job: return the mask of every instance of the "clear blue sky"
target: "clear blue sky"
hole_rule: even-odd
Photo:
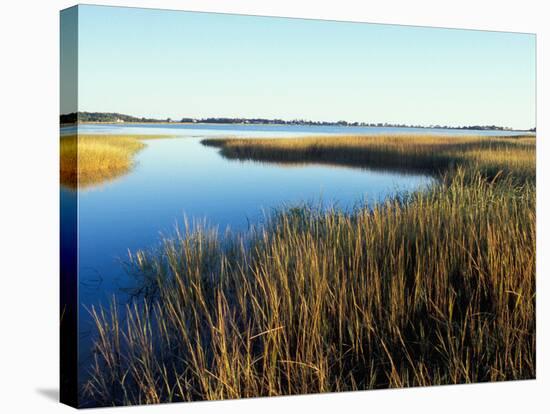
[[[167,118],[223,116],[326,120],[455,125],[493,124],[518,128],[535,127],[535,35],[524,34],[323,21],[93,6],[79,6],[79,110],[118,112],[139,116]]]

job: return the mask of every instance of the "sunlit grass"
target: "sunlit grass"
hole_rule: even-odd
[[[386,137],[386,147],[372,139],[354,138],[344,142],[335,138],[255,141],[239,140],[229,145],[216,143],[228,155],[244,159],[280,162],[322,162],[368,168],[381,166],[372,153],[386,158],[394,166],[426,170],[442,176],[431,188],[411,194],[400,194],[380,205],[365,206],[348,213],[338,210],[323,211],[303,205],[274,212],[267,224],[241,233],[227,232],[223,234],[205,226],[185,227],[155,250],[132,253],[127,268],[138,280],[137,297],[124,308],[91,309],[97,328],[94,358],[85,394],[97,405],[129,404],[218,399],[526,379],[535,377],[535,244],[536,228],[535,139],[461,138],[425,138],[411,144],[401,137]]]
[[[133,156],[145,146],[142,140],[168,137],[159,135],[78,135],[62,136],[60,140],[60,183],[70,188],[85,187],[111,180],[127,173],[134,165]]]
[[[398,135],[390,136],[342,136],[271,139],[225,139],[211,138],[200,141],[205,145],[219,147],[223,156],[233,159],[283,163],[297,163],[312,162],[408,172],[441,173],[454,166],[461,165],[467,166],[476,163],[489,174],[497,167],[506,171],[513,168],[515,175],[528,175],[534,178],[535,170],[535,138],[531,136],[500,137],[468,136]]]

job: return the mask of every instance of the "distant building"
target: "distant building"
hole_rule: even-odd
[[[118,123],[124,123],[124,120],[123,120],[119,118],[117,118],[115,122]]]

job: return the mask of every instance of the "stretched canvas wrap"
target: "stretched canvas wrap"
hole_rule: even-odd
[[[535,378],[535,198],[536,194],[535,35],[529,34],[84,5],[61,11],[61,108],[60,125],[61,275],[61,401],[75,407],[86,407],[229,399],[529,379]]]

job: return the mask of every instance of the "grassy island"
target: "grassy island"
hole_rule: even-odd
[[[156,250],[134,252],[127,267],[140,283],[135,300],[125,306],[91,309],[97,328],[91,379],[86,385],[87,396],[100,404],[129,404],[192,400],[203,400],[523,379],[535,378],[535,215],[536,211],[535,138],[385,136],[381,137],[319,137],[295,139],[203,140],[204,144],[220,148],[222,155],[236,159],[283,163],[321,163],[437,174],[439,180],[427,190],[396,196],[379,205],[362,207],[350,212],[336,210],[322,211],[304,206],[283,209],[272,215],[266,225],[241,233],[218,234],[214,229],[185,227]]]
[[[78,135],[62,136],[60,140],[60,180],[62,185],[72,188],[89,186],[116,178],[130,171],[134,164],[133,156],[145,146],[143,140],[168,137],[159,135],[87,135]]]
[[[500,172],[513,172],[514,177],[523,179],[534,178],[535,156],[535,137],[531,135],[520,135],[509,137],[465,136],[399,135],[388,136],[330,136],[299,138],[271,139],[228,139],[210,138],[201,141],[204,145],[218,147],[225,158],[290,164],[301,163],[316,163],[416,173],[441,174],[459,165],[465,166],[468,173],[480,171],[489,176],[493,176]]]

